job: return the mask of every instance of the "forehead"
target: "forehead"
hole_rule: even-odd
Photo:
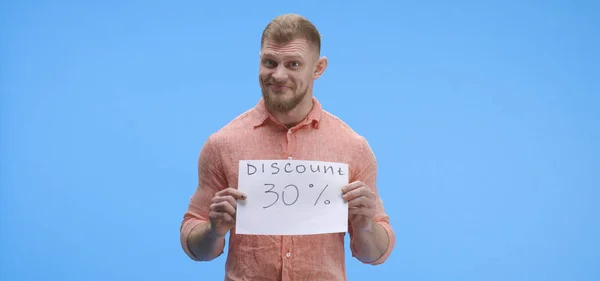
[[[278,43],[272,40],[267,39],[264,42],[261,52],[261,56],[278,57],[297,57],[306,58],[311,56],[313,51],[311,47],[308,42],[304,39],[295,39],[289,42],[283,43]]]

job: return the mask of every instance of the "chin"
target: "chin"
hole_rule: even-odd
[[[275,98],[281,98],[279,99],[286,97],[291,98],[294,96],[294,92],[291,89],[287,88],[280,90],[274,90],[269,88],[266,92],[271,96]]]

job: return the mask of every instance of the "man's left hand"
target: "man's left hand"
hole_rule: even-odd
[[[342,188],[343,199],[348,202],[350,222],[353,228],[364,231],[372,230],[373,224],[373,219],[376,213],[376,196],[372,190],[365,184],[359,181],[355,181],[347,185]]]

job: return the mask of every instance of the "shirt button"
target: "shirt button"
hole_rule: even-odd
[[[292,254],[288,252],[287,254],[286,252],[286,257],[288,257],[288,259],[291,255]]]
[[[292,129],[289,129],[288,132],[288,134],[292,134]]]

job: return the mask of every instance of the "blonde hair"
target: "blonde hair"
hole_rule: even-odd
[[[315,46],[320,53],[321,46],[321,37],[319,32],[315,26],[307,19],[297,14],[285,14],[277,17],[270,22],[265,28],[262,34],[261,43],[261,48],[266,40],[271,40],[278,44],[285,44],[295,39],[302,38],[306,39],[308,43]]]

